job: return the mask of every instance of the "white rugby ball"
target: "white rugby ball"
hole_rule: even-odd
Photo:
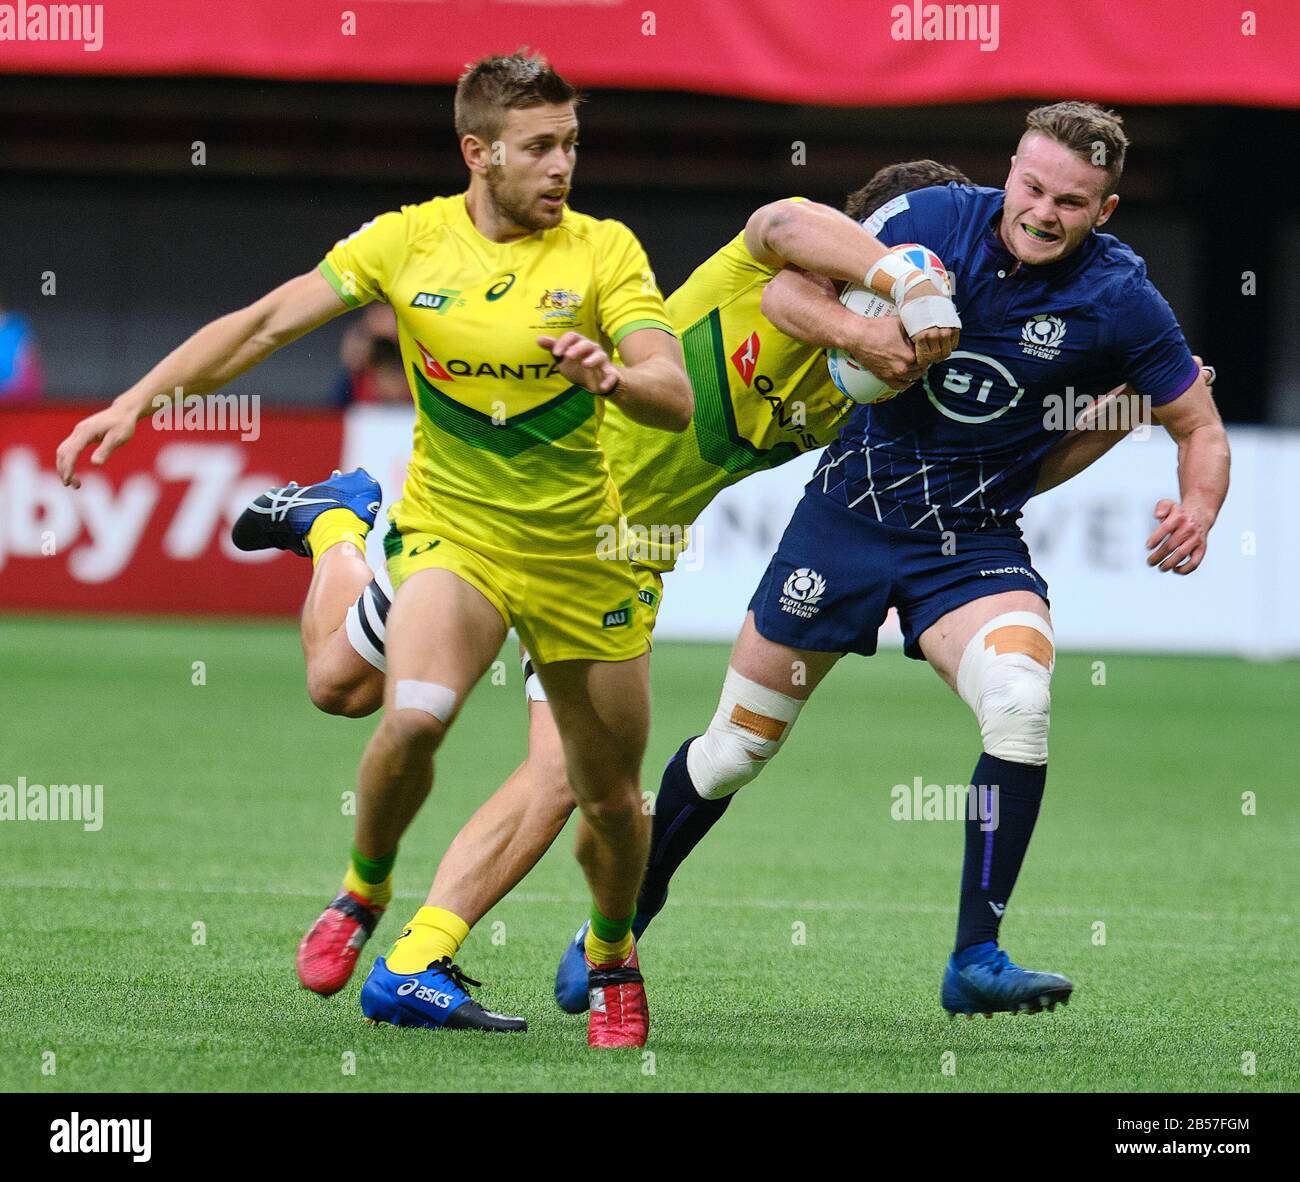
[[[827,361],[830,377],[837,388],[851,400],[860,404],[874,404],[895,397],[898,392],[859,363],[846,351],[833,347],[828,350]],[[846,308],[865,317],[898,316],[898,309],[892,301],[859,284],[848,284],[839,299]],[[941,293],[951,295],[951,282],[942,262],[933,252],[920,245],[908,243],[893,247],[891,252],[903,254],[923,271]]]

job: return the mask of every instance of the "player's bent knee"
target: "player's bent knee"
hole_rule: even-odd
[[[636,783],[625,783],[611,789],[598,797],[588,800],[581,805],[582,811],[589,821],[602,826],[624,824],[645,814],[639,787]]]
[[[1053,633],[1048,622],[1032,612],[1009,612],[993,619],[976,633],[963,654],[957,677],[958,693],[974,711],[980,726],[986,753],[1011,762],[1036,765],[1047,763],[1050,720],[1050,686],[1054,657]]]
[[[535,795],[549,807],[571,811],[576,802],[569,780],[566,764],[561,753],[554,756],[535,756],[531,751],[527,758],[530,782],[535,788]]]
[[[751,681],[729,667],[718,707],[707,731],[693,742],[687,752],[687,769],[697,792],[706,799],[724,798],[753,780],[783,745],[804,703],[799,700]]]
[[[431,751],[440,743],[455,714],[458,696],[452,689],[435,683],[403,678],[395,683],[393,707],[385,717],[384,723],[394,740],[403,747],[428,747]]]
[[[439,746],[446,733],[447,725],[425,712],[407,708],[391,710],[385,716],[382,724],[394,744],[401,748],[417,750],[426,749],[431,753]]]
[[[309,696],[314,706],[325,713],[338,716],[358,718],[374,713],[382,703],[382,678],[377,678],[373,685],[368,678],[340,679],[329,670],[321,671],[309,668],[307,682]]]

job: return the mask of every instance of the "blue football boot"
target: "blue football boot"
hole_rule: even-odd
[[[363,985],[360,997],[363,1014],[370,1023],[386,1022],[398,1026],[480,1030],[490,1032],[527,1031],[525,1018],[499,1014],[485,1009],[468,994],[466,987],[481,985],[445,957],[416,973],[399,974],[388,969],[385,958],[381,956],[376,961]]]
[[[341,508],[350,510],[368,526],[373,526],[382,498],[381,486],[363,467],[346,474],[335,471],[328,480],[302,487],[295,482],[269,489],[257,497],[242,513],[232,529],[232,542],[243,552],[274,548],[286,550],[310,558],[307,535],[316,519],[322,512]]]
[[[584,941],[591,922],[586,921],[580,927],[571,941],[567,944],[557,967],[555,983],[555,997],[558,1005],[564,1012],[574,1014],[586,1012],[589,1006],[588,966],[584,954]],[[632,931],[634,938],[638,941],[653,917],[638,912],[633,920]]]
[[[1063,975],[1027,970],[1013,963],[1006,952],[990,941],[966,948],[949,958],[941,989],[941,1004],[950,1015],[983,1013],[988,1018],[995,1012],[1036,1013],[1044,1009],[1053,1010],[1057,1004],[1068,1004],[1074,985]]]

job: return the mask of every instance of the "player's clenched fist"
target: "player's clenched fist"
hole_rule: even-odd
[[[549,350],[556,360],[559,371],[570,382],[597,394],[607,394],[614,390],[619,380],[619,373],[606,352],[600,345],[576,332],[569,332],[558,338],[542,336],[536,338],[540,346]]]
[[[82,451],[91,444],[100,444],[91,455],[91,463],[101,466],[114,451],[133,437],[137,418],[131,411],[111,406],[79,421],[68,436],[60,444],[56,453],[56,469],[64,484],[80,489],[81,483],[75,472],[76,463]]]
[[[923,368],[946,359],[959,343],[960,319],[952,301],[946,294],[939,292],[929,280],[910,288],[899,308],[900,319],[913,344],[918,364]]]
[[[1206,553],[1208,532],[1212,524],[1209,514],[1193,505],[1163,499],[1156,504],[1155,513],[1158,524],[1145,544],[1151,552],[1147,560],[1148,566],[1158,566],[1161,571],[1171,571],[1183,575],[1190,574],[1199,567]]]

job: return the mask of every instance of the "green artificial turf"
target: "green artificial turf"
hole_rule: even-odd
[[[489,1007],[528,1016],[530,1032],[508,1037],[366,1026],[357,1007],[361,973],[342,994],[325,1000],[298,988],[292,962],[298,938],[338,887],[352,832],[342,804],[373,723],[319,715],[305,696],[297,634],[288,626],[13,618],[0,624],[0,783],[103,783],[103,828],[93,833],[72,822],[0,822],[0,1088],[8,1090],[970,1090],[1297,1090],[1296,990],[1300,809],[1295,782],[1300,665],[1120,655],[1062,655],[1055,676],[1051,771],[1040,825],[1001,935],[1021,964],[1068,974],[1078,986],[1073,1005],[1054,1014],[950,1021],[938,1005],[939,980],[953,931],[962,842],[960,823],[891,818],[895,784],[966,782],[978,753],[978,733],[966,709],[925,666],[894,653],[843,662],[819,691],[779,758],[738,800],[677,876],[669,904],[640,945],[653,1014],[649,1052],[592,1053],[585,1046],[585,1019],[561,1015],[550,998],[555,959],[588,909],[568,830],[530,877],[482,922],[459,957]],[[397,867],[398,899],[362,960],[363,970],[422,899],[439,853],[469,814],[523,756],[525,731],[519,665],[506,653],[507,684],[479,687],[440,755],[435,794],[404,843]],[[653,788],[666,757],[711,717],[726,662],[726,647],[659,643],[654,660],[655,717],[644,779]],[[205,662],[206,685],[193,685],[193,662]],[[1243,815],[1244,792],[1255,794],[1255,816]]]

